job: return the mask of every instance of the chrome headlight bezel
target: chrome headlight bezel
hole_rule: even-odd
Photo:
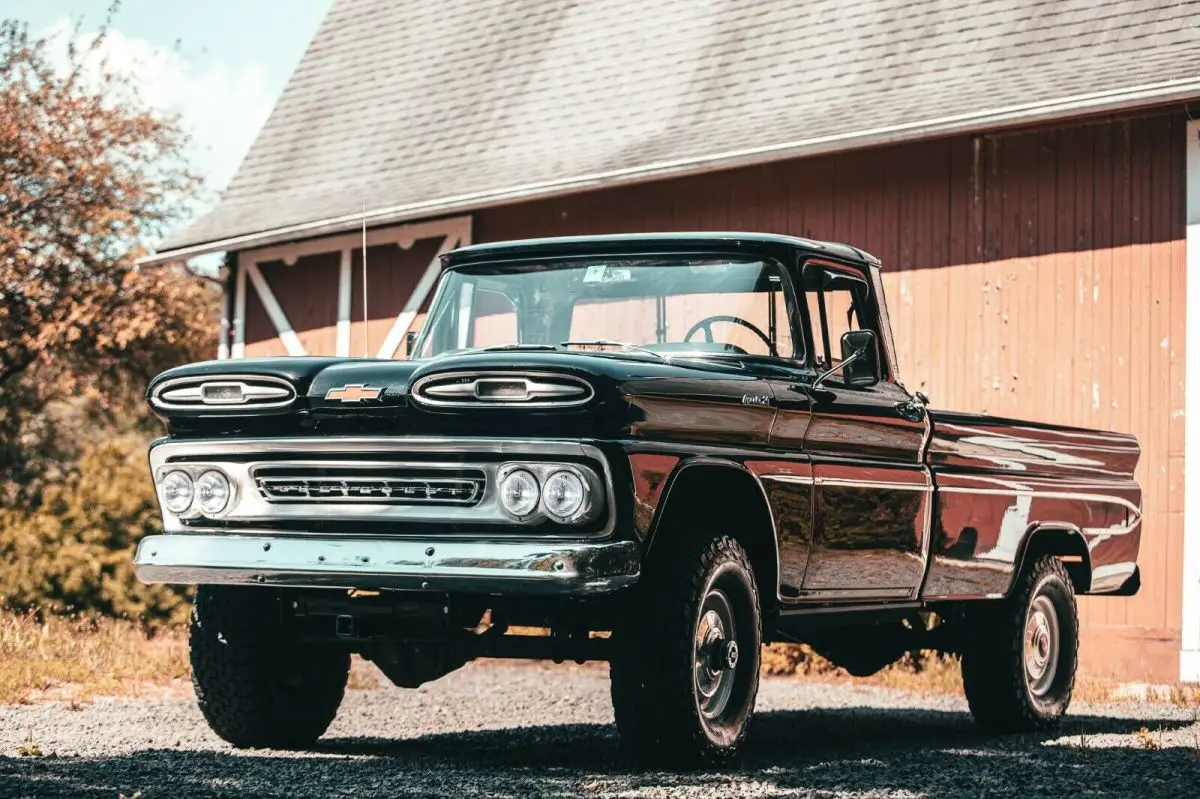
[[[531,470],[518,465],[507,469],[502,468],[497,476],[497,501],[503,511],[511,517],[518,520],[527,520],[537,512],[541,504],[542,490],[542,484]],[[505,487],[511,479],[521,479],[527,477],[532,485],[532,501],[524,512],[509,507],[505,501]]]
[[[155,475],[156,489],[164,512],[180,519],[220,518],[230,513],[237,504],[240,496],[238,481],[218,465],[207,463],[188,463],[171,463],[159,469]],[[192,495],[188,507],[180,511],[168,507],[162,496],[162,484],[170,474],[181,473],[190,480],[192,487]],[[228,498],[220,510],[209,511],[201,507],[199,481],[210,472],[215,473],[224,479],[228,486]]]
[[[604,496],[603,484],[600,477],[591,468],[573,463],[555,462],[513,462],[502,464],[497,473],[497,503],[514,521],[531,522],[541,519],[560,524],[581,524],[593,521],[602,513],[604,503],[596,499]],[[508,511],[504,506],[499,494],[505,479],[515,471],[525,471],[532,475],[538,487],[538,503],[530,513],[518,516]],[[549,508],[545,498],[546,487],[550,478],[560,472],[566,472],[577,478],[582,486],[583,497],[578,509],[567,515],[559,515]]]
[[[577,469],[567,467],[557,469],[549,474],[541,486],[540,506],[547,516],[561,523],[570,523],[585,515],[589,509],[591,491],[587,480]],[[560,476],[573,478],[578,482],[581,495],[578,506],[564,514],[551,509],[548,499],[548,495],[552,482]]]
[[[168,512],[177,515],[183,515],[188,513],[194,505],[196,497],[195,481],[187,469],[174,468],[161,472],[156,481],[156,492],[163,509]],[[166,494],[167,481],[179,478],[186,480],[188,488],[187,502],[177,508],[172,506],[171,501]]]
[[[195,490],[194,506],[202,516],[213,518],[217,518],[226,512],[232,505],[234,500],[235,484],[225,472],[217,468],[208,468],[194,480]],[[219,507],[211,509],[205,506],[204,489],[202,484],[207,480],[213,478],[219,480],[224,484],[225,494],[224,500]]]

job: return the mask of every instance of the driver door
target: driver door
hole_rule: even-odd
[[[801,309],[817,375],[840,364],[840,338],[846,331],[873,330],[879,343],[879,382],[871,386],[848,386],[839,371],[832,374],[812,391],[811,414],[802,444],[813,465],[813,547],[802,585],[805,595],[848,599],[916,596],[927,561],[932,482],[922,457],[929,424],[923,409],[895,379],[878,314],[877,276],[853,266],[811,261],[804,264],[801,283],[805,294]]]

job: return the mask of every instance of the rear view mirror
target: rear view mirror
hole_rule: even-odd
[[[847,386],[866,387],[873,386],[879,382],[880,374],[877,337],[872,330],[857,330],[845,333],[841,339],[841,350],[843,381]]]
[[[415,345],[416,340],[419,332],[410,330],[405,335],[405,358],[411,358]]]

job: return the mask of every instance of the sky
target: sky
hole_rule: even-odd
[[[332,0],[124,0],[112,24],[106,51],[110,64],[126,68],[137,78],[142,98],[163,110],[179,114],[193,141],[188,155],[194,169],[205,178],[208,192],[196,211],[201,212],[228,183],[294,69],[330,5]],[[111,0],[0,0],[0,17],[25,20],[33,33],[59,32],[64,41],[75,21],[82,20],[81,35],[94,34],[102,24]]]

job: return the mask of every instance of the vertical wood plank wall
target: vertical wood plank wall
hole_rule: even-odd
[[[767,231],[846,241],[883,259],[902,376],[910,387],[924,389],[938,406],[1136,433],[1144,450],[1137,475],[1145,491],[1141,594],[1132,599],[1083,598],[1084,667],[1130,678],[1176,679],[1179,647],[1183,521],[1184,249],[1184,117],[1165,114],[996,136],[964,137],[762,166],[479,211],[474,218],[476,241],[564,234],[704,229]]]
[[[368,350],[373,357],[388,334],[442,241],[439,237],[416,240],[407,250],[393,244],[371,245],[368,249],[368,297],[369,325],[363,328],[362,248],[351,249],[350,320],[350,354],[361,357]],[[260,264],[260,270],[308,355],[333,355],[336,351],[336,329],[338,313],[340,251],[299,257],[292,265],[277,260]],[[246,355],[251,356],[288,355],[256,291],[249,285],[246,294]]]

